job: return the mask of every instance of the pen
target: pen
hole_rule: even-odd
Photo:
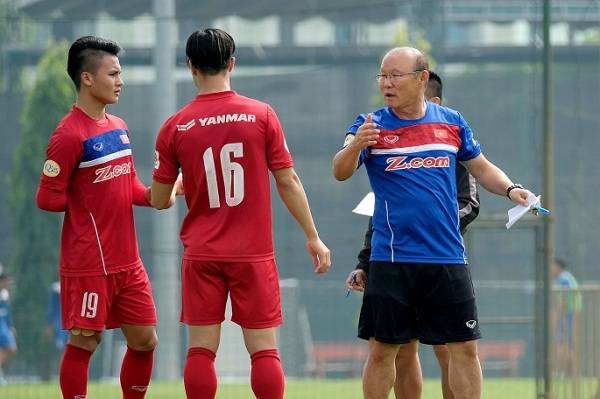
[[[354,285],[355,284],[357,283],[356,278],[356,274],[357,273],[353,272],[351,277],[351,281]],[[349,295],[351,291],[351,288],[347,288],[346,299]]]

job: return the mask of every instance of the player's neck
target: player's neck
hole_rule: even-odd
[[[422,98],[421,101],[411,104],[405,105],[401,107],[392,108],[393,112],[401,119],[412,120],[423,118],[425,116],[427,108],[424,98]]]
[[[97,120],[101,120],[105,118],[106,112],[106,104],[100,102],[96,99],[84,93],[80,92],[77,97],[76,106],[80,109],[87,115],[91,118]]]
[[[195,79],[195,84],[198,90],[199,95],[230,91],[231,87],[229,78],[217,75],[213,76]]]

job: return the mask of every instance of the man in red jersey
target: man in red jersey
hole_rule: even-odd
[[[75,41],[70,48],[68,58],[68,72],[77,89],[77,100],[71,111],[61,120],[49,141],[46,158],[36,197],[38,208],[54,212],[65,212],[61,239],[60,272],[62,319],[63,327],[71,332],[61,362],[59,376],[61,391],[65,399],[86,398],[89,359],[100,341],[103,330],[118,327],[123,331],[128,347],[122,366],[120,378],[124,399],[143,399],[150,380],[157,337],[155,332],[156,314],[149,280],[138,252],[132,205],[149,206],[150,191],[136,176],[131,150],[128,128],[123,120],[105,112],[106,105],[117,103],[123,84],[118,56],[120,48],[116,42],[87,35]],[[172,204],[175,198],[173,193],[168,202]]]
[[[218,28],[194,32],[187,40],[186,53],[198,96],[168,119],[161,128],[156,143],[154,180],[152,186],[152,206],[159,208],[167,206],[180,168],[183,174],[183,183],[188,210],[180,233],[184,248],[182,272],[182,305],[181,320],[189,326],[189,349],[184,371],[184,382],[188,399],[215,398],[217,383],[214,361],[220,338],[220,327],[224,317],[227,295],[231,298],[233,321],[242,327],[245,344],[251,358],[251,387],[258,399],[283,399],[284,377],[276,343],[276,329],[282,322],[279,284],[273,249],[269,173],[273,174],[280,197],[303,230],[307,238],[306,248],[312,258],[317,273],[326,273],[330,266],[330,252],[318,236],[303,187],[293,168],[293,161],[286,145],[283,130],[273,109],[268,104],[236,94],[230,87],[230,76],[235,64],[235,43],[230,35]]]

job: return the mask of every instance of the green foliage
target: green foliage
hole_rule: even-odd
[[[21,120],[22,133],[21,142],[14,155],[14,167],[9,176],[10,193],[9,204],[15,219],[16,248],[11,270],[15,273],[16,287],[13,307],[15,323],[18,331],[20,352],[18,356],[23,356],[32,364],[41,364],[36,347],[43,339],[46,316],[46,305],[51,282],[57,279],[58,254],[60,231],[61,215],[40,211],[35,204],[35,194],[45,156],[45,151],[49,137],[62,117],[69,109],[75,98],[73,87],[65,71],[67,49],[66,44],[50,48],[38,64],[35,82],[27,93]]]

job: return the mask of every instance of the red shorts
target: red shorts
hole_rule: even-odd
[[[283,321],[281,307],[278,272],[275,260],[256,262],[223,262],[183,260],[182,269],[182,301],[181,322],[190,325],[204,325],[219,324],[225,320],[225,312],[228,293],[231,299],[232,313],[232,321],[244,328],[267,328],[281,325]]]
[[[141,266],[134,269],[104,276],[70,277],[60,276],[61,290],[61,303],[63,328],[69,330],[75,328],[99,331],[118,327],[123,324],[127,324],[139,326],[156,325],[156,312],[149,279],[145,269]]]

